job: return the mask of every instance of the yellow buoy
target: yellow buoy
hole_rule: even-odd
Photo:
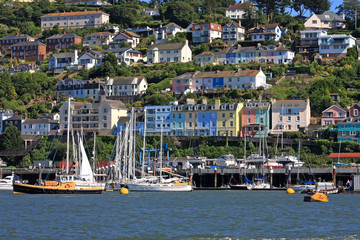
[[[288,188],[286,191],[287,194],[294,194],[295,192],[295,190],[291,188]]]
[[[129,194],[129,189],[127,188],[121,188],[120,190],[120,194]]]
[[[307,202],[329,202],[328,198],[325,194],[321,193],[316,193],[312,195],[308,195],[304,197],[304,201]]]

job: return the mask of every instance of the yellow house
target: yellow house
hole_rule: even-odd
[[[243,103],[225,103],[221,104],[219,99],[218,97],[215,101],[215,110],[217,113],[217,136],[240,136],[241,114],[241,110],[243,107]]]

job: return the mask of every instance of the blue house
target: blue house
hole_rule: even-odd
[[[171,130],[171,134],[177,136],[184,136],[185,134],[185,113],[180,111],[182,111],[182,105],[173,104],[172,107],[172,115],[171,122],[172,120]]]
[[[360,141],[360,118],[358,117],[348,117],[347,119],[337,124],[338,128],[338,133],[337,138],[338,136],[338,142],[350,141],[359,143]]]
[[[162,128],[163,135],[170,135],[171,131],[171,106],[169,105],[160,105],[158,106],[145,106],[147,120],[146,127],[146,134],[149,135],[159,135],[161,134],[161,130]]]

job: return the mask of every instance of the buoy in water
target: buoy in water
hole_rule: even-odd
[[[129,189],[127,188],[121,188],[120,190],[120,194],[129,194]]]
[[[287,194],[294,194],[295,192],[295,190],[291,188],[288,188],[286,191]]]
[[[307,202],[329,202],[328,198],[325,194],[321,193],[314,193],[316,194],[308,195],[304,196],[304,201]]]

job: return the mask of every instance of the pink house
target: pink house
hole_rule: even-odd
[[[194,72],[189,72],[191,73],[185,73],[172,79],[172,91],[176,93],[181,93],[187,90],[191,91],[191,93],[194,89],[193,84],[193,79]]]
[[[336,124],[346,119],[347,115],[347,111],[338,105],[332,105],[332,106],[326,109],[322,112],[321,125],[323,126],[327,126],[331,124]]]

